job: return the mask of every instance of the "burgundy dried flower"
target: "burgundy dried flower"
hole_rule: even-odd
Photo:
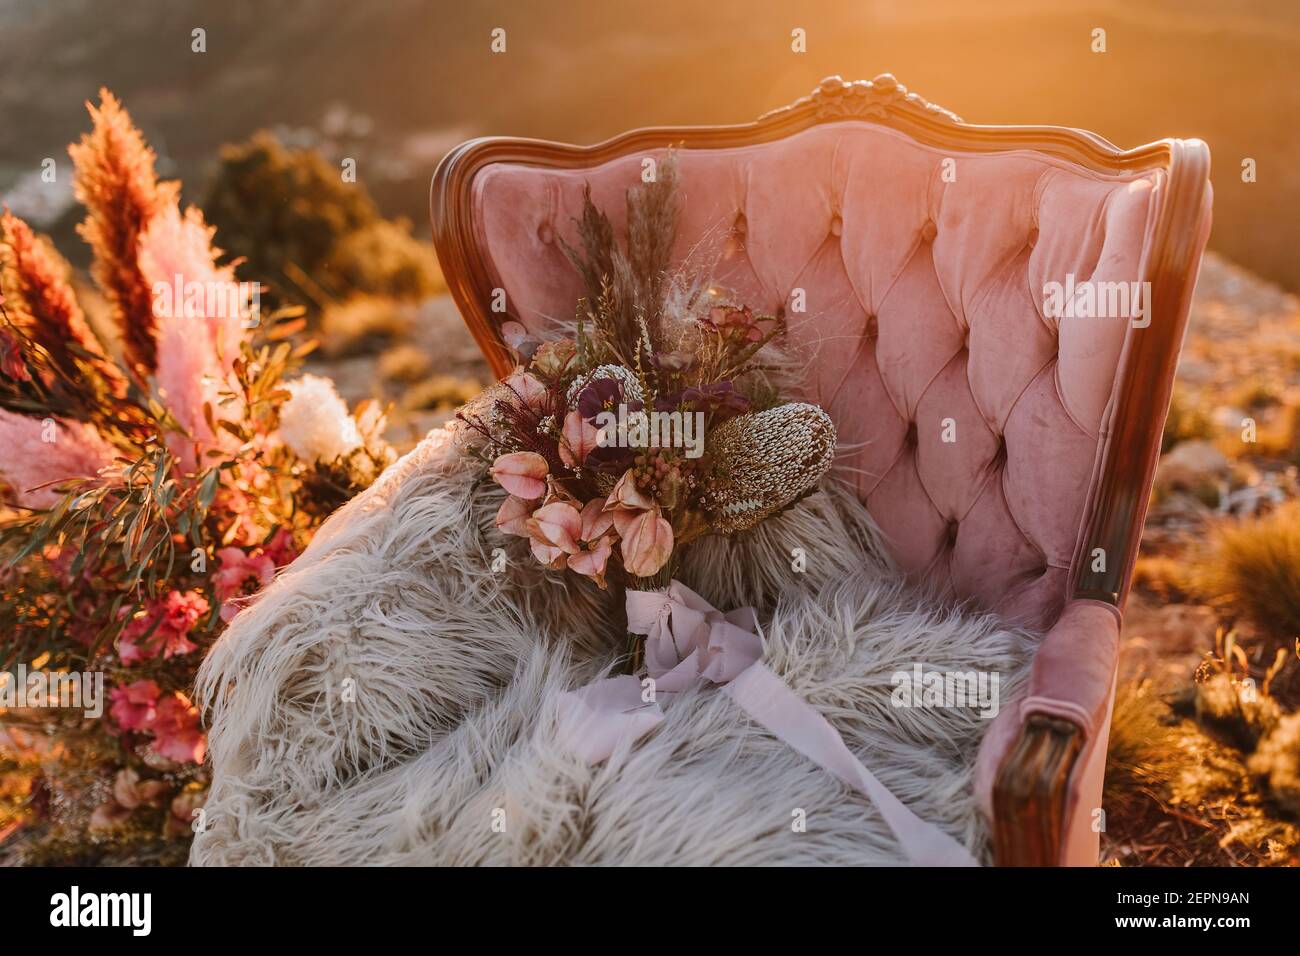
[[[714,306],[710,311],[708,317],[701,320],[701,324],[709,330],[725,336],[733,336],[746,342],[758,342],[764,337],[764,333],[756,317],[748,306],[739,309],[728,306]]]
[[[748,398],[736,390],[732,382],[728,380],[696,387],[692,386],[684,390],[681,397],[682,402],[693,404],[697,410],[723,418],[727,418],[747,412],[750,406]]]
[[[577,409],[586,421],[593,421],[602,412],[615,411],[624,398],[621,384],[613,378],[599,378],[587,385],[578,395]]]
[[[0,373],[12,380],[19,382],[29,381],[31,377],[27,366],[23,358],[19,339],[6,329],[0,328]]]

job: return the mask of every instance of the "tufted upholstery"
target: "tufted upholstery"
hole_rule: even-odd
[[[854,483],[905,568],[1011,617],[1047,628],[1067,600],[1074,565],[1087,550],[1080,535],[1098,468],[1119,361],[1130,327],[1125,319],[1058,319],[1044,315],[1041,290],[1047,281],[1135,281],[1142,276],[1165,174],[1106,176],[1034,152],[968,153],[935,150],[885,126],[854,120],[820,125],[774,142],[732,149],[686,150],[679,158],[684,200],[676,255],[717,262],[715,275],[743,301],[766,312],[786,309],[792,347],[807,370],[804,394],[829,410],[842,438],[837,467]],[[505,289],[511,315],[538,332],[570,319],[581,288],[557,240],[574,242],[584,182],[618,229],[624,212],[624,190],[641,175],[640,153],[585,170],[561,170],[506,163],[488,165],[473,181],[474,227],[496,284]]]

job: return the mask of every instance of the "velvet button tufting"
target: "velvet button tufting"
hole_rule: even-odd
[[[923,226],[921,232],[923,239],[928,242],[934,240],[937,235],[937,225],[931,220],[927,220]]]
[[[830,227],[830,231],[832,235],[838,237],[842,235],[843,227],[843,222],[841,216],[835,215],[832,219]]]
[[[538,238],[544,244],[551,244],[554,239],[554,233],[553,228],[549,222],[543,222],[538,229]]]

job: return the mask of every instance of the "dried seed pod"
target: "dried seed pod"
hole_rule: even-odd
[[[748,529],[808,492],[831,466],[837,437],[831,418],[819,406],[803,403],[789,403],[762,411],[743,414],[724,422],[707,436],[708,451],[713,463],[713,479],[704,498],[714,530],[727,533]]]

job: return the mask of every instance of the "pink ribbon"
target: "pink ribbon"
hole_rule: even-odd
[[[590,765],[606,760],[622,742],[636,742],[665,719],[657,698],[678,693],[702,679],[724,686],[724,692],[752,718],[779,739],[875,803],[913,866],[978,866],[977,862],[958,842],[908,809],[854,756],[832,725],[761,662],[762,646],[753,609],[744,607],[724,614],[675,579],[665,591],[627,591],[626,598],[629,631],[646,636],[645,656],[651,687],[631,675],[600,680],[560,696],[559,739]]]

